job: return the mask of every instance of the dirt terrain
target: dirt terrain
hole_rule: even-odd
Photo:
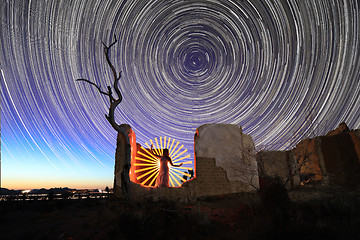
[[[311,200],[312,190],[303,190],[288,193],[280,190],[272,189],[271,191],[246,194],[236,194],[199,199],[195,202],[182,203],[163,200],[155,201],[145,200],[140,203],[130,203],[122,199],[102,199],[23,201],[0,201],[0,239],[136,239],[301,239],[360,239],[360,203],[359,194],[340,193],[329,195],[319,195]]]

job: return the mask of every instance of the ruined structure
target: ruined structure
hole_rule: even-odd
[[[115,165],[114,192],[116,196],[123,196],[124,188],[130,197],[135,200],[140,200],[148,198],[156,199],[160,198],[164,198],[176,200],[188,200],[195,199],[199,197],[210,196],[239,192],[248,192],[254,190],[259,187],[257,169],[257,165],[255,157],[254,144],[251,137],[242,133],[241,127],[237,125],[225,124],[207,124],[198,128],[195,135],[195,155],[194,166],[195,178],[182,184],[180,188],[162,188],[144,187],[130,180],[133,174],[124,174],[125,169],[123,164],[126,164],[125,155],[125,149],[126,141],[120,134],[117,140],[116,160]],[[130,127],[127,129],[131,146],[131,157],[139,146],[136,142],[135,134]],[[123,178],[128,175],[128,179]]]
[[[128,151],[127,140],[121,132],[118,132],[117,139],[117,144],[115,156],[116,161],[115,161],[114,184],[114,192],[122,192],[123,186],[126,187],[129,183],[131,179],[131,175],[130,168],[128,165],[128,156],[127,158]],[[121,127],[127,133],[128,139],[130,143],[130,151],[131,159],[135,158],[137,150],[136,137],[135,133],[128,124],[122,124]]]
[[[206,124],[197,129],[195,137],[195,150],[196,162],[201,161],[211,161],[208,159],[213,159],[214,164],[219,169],[223,169],[229,182],[229,192],[235,192],[250,191],[255,189],[259,186],[258,182],[257,165],[255,157],[254,144],[251,136],[242,133],[241,127],[237,125],[225,124]]]
[[[296,167],[297,165],[291,151],[262,151],[256,154],[256,158],[258,163],[258,170],[259,182],[260,188],[264,188],[270,185],[274,177],[279,177],[287,189],[299,185],[299,177],[296,173]]]
[[[177,200],[192,200],[202,197],[241,192],[248,192],[269,186],[274,178],[280,178],[287,188],[308,184],[321,184],[327,186],[333,185],[346,186],[357,186],[360,182],[360,130],[350,130],[342,123],[337,130],[332,131],[325,136],[321,136],[310,139],[303,139],[294,149],[287,151],[261,151],[257,153],[255,158],[254,144],[250,136],[243,134],[240,126],[228,124],[207,124],[197,128],[194,139],[195,152],[194,167],[195,177],[176,188],[158,188],[141,186],[127,164],[127,141],[130,141],[132,163],[140,146],[136,141],[136,136],[129,125],[121,125],[128,132],[128,140],[119,133],[117,144],[115,168],[114,189],[115,195],[128,197],[134,200],[153,199],[163,198]]]
[[[281,178],[288,188],[299,185],[314,184],[346,186],[355,186],[360,184],[360,130],[349,130],[345,123],[341,123],[338,128],[330,132],[325,136],[319,136],[312,139],[305,139],[298,143],[295,148],[289,151],[262,151],[257,154],[257,160],[259,167],[259,171],[260,185],[265,188],[267,184],[267,180],[277,176]]]

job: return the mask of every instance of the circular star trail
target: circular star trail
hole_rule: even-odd
[[[71,176],[79,174],[85,179],[112,179],[116,134],[103,116],[108,110],[108,99],[100,94],[97,89],[83,82],[74,82],[78,78],[85,78],[101,86],[103,90],[114,81],[105,59],[101,41],[108,43],[113,42],[115,33],[119,41],[110,50],[111,61],[118,71],[123,71],[119,86],[124,98],[116,113],[116,122],[130,124],[136,133],[138,143],[143,144],[154,137],[168,136],[182,141],[188,150],[193,149],[193,136],[197,127],[207,123],[228,123],[241,125],[245,134],[251,135],[257,147],[272,149],[285,149],[291,147],[303,138],[323,134],[345,121],[350,128],[360,128],[360,45],[360,10],[358,1],[313,1],[309,0],[272,1],[268,0],[248,1],[134,1],[7,1],[1,5],[1,74],[2,153],[3,173],[5,179],[13,173],[10,169],[36,166],[40,169],[57,172],[60,178],[65,171]]]

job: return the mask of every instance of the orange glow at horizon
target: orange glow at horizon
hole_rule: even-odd
[[[112,182],[105,180],[99,181],[99,179],[90,180],[88,179],[66,179],[68,180],[60,179],[50,179],[52,180],[46,179],[46,180],[41,178],[37,179],[10,179],[12,178],[2,181],[1,187],[4,188],[18,190],[24,190],[39,189],[43,188],[47,189],[54,188],[64,188],[66,187],[72,189],[105,189],[106,185],[107,186],[112,189]]]

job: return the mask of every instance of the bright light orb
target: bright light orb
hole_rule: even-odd
[[[170,187],[180,187],[182,183],[193,177],[187,172],[193,170],[193,162],[190,158],[190,154],[185,154],[189,151],[178,141],[175,145],[176,140],[169,137],[161,137],[150,141],[151,145],[154,145],[154,150],[156,154],[161,156],[163,153],[163,149],[169,149],[169,155],[174,165],[183,164],[181,167],[174,167],[169,164],[169,183]],[[154,187],[155,185],[156,179],[159,173],[160,166],[160,162],[159,158],[153,155],[149,149],[152,147],[146,142],[145,144],[147,148],[141,147],[141,149],[137,151],[137,155],[133,164],[135,168],[134,172],[136,176],[136,180],[143,186],[148,187]],[[187,179],[184,178],[186,175]]]

